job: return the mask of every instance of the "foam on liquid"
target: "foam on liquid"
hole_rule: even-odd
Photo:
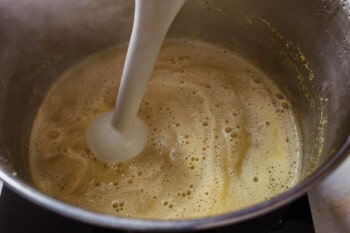
[[[95,159],[88,148],[85,140],[87,127],[97,114],[113,109],[119,82],[116,78],[121,76],[126,50],[124,45],[93,55],[64,73],[51,88],[39,109],[32,128],[29,154],[30,170],[34,184],[42,191],[58,199],[93,211],[122,216],[157,219],[183,219],[210,216],[243,208],[273,197],[294,185],[298,180],[298,172],[300,164],[300,151],[299,138],[295,118],[288,102],[278,88],[258,69],[239,57],[208,45],[171,41],[167,41],[161,51],[150,82],[139,111],[139,116],[148,126],[148,140],[142,154],[130,160],[116,163],[103,163]]]

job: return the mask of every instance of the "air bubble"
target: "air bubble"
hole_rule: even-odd
[[[100,184],[100,181],[95,181],[94,184],[96,187],[100,186],[101,182]]]
[[[289,104],[285,102],[284,102],[280,105],[285,109],[289,109]]]
[[[118,203],[119,202],[112,202],[112,207],[115,208],[119,206]]]
[[[232,128],[231,127],[227,127],[226,129],[225,127],[225,132],[228,133],[232,131]]]

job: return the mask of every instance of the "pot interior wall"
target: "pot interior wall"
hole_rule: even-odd
[[[289,98],[298,117],[303,140],[303,164],[301,173],[304,178],[330,158],[347,139],[350,131],[350,108],[348,103],[350,83],[350,23],[348,6],[334,1],[251,1],[210,1],[192,0],[187,2],[177,17],[168,34],[168,38],[176,38],[211,42],[242,55],[271,76]],[[29,137],[32,122],[39,105],[50,85],[66,69],[88,55],[116,44],[128,41],[131,30],[133,14],[133,2],[121,0],[85,1],[44,1],[36,0],[32,1],[17,0],[0,2],[0,65],[2,72],[0,79],[0,128],[1,162],[4,168],[18,173],[19,177],[30,183],[27,158]]]

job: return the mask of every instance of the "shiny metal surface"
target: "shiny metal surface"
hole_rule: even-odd
[[[155,221],[121,218],[95,213],[68,205],[46,196],[31,186],[27,159],[29,135],[32,122],[39,104],[52,82],[67,68],[88,55],[118,43],[127,42],[130,36],[133,14],[133,1],[109,0],[45,1],[5,0],[0,2],[0,110],[0,177],[14,190],[35,203],[69,217],[102,226],[121,229],[138,230],[170,229],[183,230],[201,229],[236,223],[263,214],[287,203],[306,192],[311,186],[326,176],[342,162],[350,151],[350,60],[350,10],[348,1],[303,0],[289,1],[268,0],[264,1],[233,1],[229,0],[217,1],[192,0],[187,2],[176,18],[168,34],[169,38],[204,41],[214,43],[240,54],[269,74],[289,98],[298,116],[303,140],[303,165],[301,171],[302,178],[299,184],[282,194],[270,200],[239,211],[210,218],[184,221]]]

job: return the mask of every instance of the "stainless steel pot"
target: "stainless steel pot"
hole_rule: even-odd
[[[59,0],[53,1],[31,0],[2,0],[0,4],[0,176],[9,187],[32,202],[71,218],[110,228],[137,230],[188,230],[209,228],[238,223],[245,220],[254,218],[282,206],[306,192],[314,184],[327,175],[340,164],[350,151],[350,6],[350,2],[343,0],[336,1],[318,0],[309,1],[299,0],[290,1],[270,0],[265,1],[197,0],[187,1],[168,33],[168,38],[179,38],[212,42],[240,54],[260,67],[271,76],[289,98],[300,122],[303,145],[303,162],[301,170],[302,178],[296,186],[274,198],[242,210],[210,218],[172,222],[122,218],[95,213],[62,203],[49,197],[37,190],[31,184],[28,168],[28,141],[32,122],[39,104],[53,81],[67,68],[90,54],[118,43],[129,41],[133,16],[133,2],[122,0],[105,0],[101,1],[85,0],[69,1]]]

